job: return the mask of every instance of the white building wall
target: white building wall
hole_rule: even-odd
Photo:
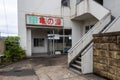
[[[108,8],[108,10],[109,8],[111,12],[114,17],[118,17],[120,14],[120,6],[119,8],[120,4],[120,0],[103,0],[104,2],[104,7]]]
[[[82,37],[85,33],[85,26],[93,25],[97,23],[98,20],[93,18],[92,19],[88,19],[84,21],[71,21],[72,31],[72,45],[73,47],[75,43],[79,40],[81,39],[79,38],[83,38]]]
[[[71,18],[75,16],[76,14],[77,16],[77,12],[80,13],[81,9],[80,11],[79,9],[82,7],[78,6],[80,8],[78,9],[77,9],[76,5],[76,0],[70,0],[70,7],[61,7],[61,0],[34,0],[36,1],[32,0],[18,0],[18,31],[20,38],[20,42],[23,49],[26,50],[27,53],[30,57],[30,55],[32,51],[28,50],[31,49],[30,46],[31,45],[33,44],[29,44],[30,42],[30,37],[31,33],[29,29],[27,31],[26,25],[25,14],[30,14],[41,15],[54,16],[63,17],[64,19],[64,28],[67,29],[71,29],[72,27],[72,46],[83,36],[84,32],[84,26],[88,24],[89,23],[86,23],[90,21],[85,21],[87,22],[83,23],[80,21],[71,21]],[[111,10],[113,16],[118,17],[120,13],[120,9],[119,4],[120,6],[120,1],[118,0],[104,0],[104,7],[105,7]],[[104,15],[99,13],[108,13],[108,11],[102,8],[102,6],[95,4],[97,3],[91,2],[93,3],[89,3],[91,4],[88,6],[92,8],[90,10],[87,5],[86,9],[83,9],[83,13],[84,12],[85,12],[84,10],[87,10],[100,20],[103,16]],[[93,20],[94,24],[96,21],[94,22]],[[75,11],[77,10],[78,10],[79,11]],[[45,51],[47,50],[46,48]],[[90,23],[92,23],[91,21]],[[34,50],[33,51],[34,53]]]
[[[43,29],[34,29],[36,30],[32,30],[32,53],[47,53],[48,48],[47,37],[47,31],[43,31]],[[43,38],[44,40],[44,46],[40,47],[34,47],[33,40],[35,38]]]
[[[94,16],[99,20],[100,20],[110,12],[109,10],[103,7],[103,6],[96,2],[92,0],[89,0],[89,7],[88,5],[89,9],[88,7],[89,11],[88,9],[89,13],[90,13]]]
[[[85,26],[95,25],[98,21],[98,20],[93,18],[91,19],[86,19],[88,20],[84,21],[83,30],[83,34],[85,34]]]
[[[27,50],[27,31],[26,26],[25,23],[26,25],[25,21],[25,17],[23,16],[25,16],[24,12],[18,12],[18,34],[20,38],[20,43],[21,47],[25,50]],[[19,5],[18,7],[20,7]]]
[[[19,9],[20,12],[23,12],[28,14],[29,13],[42,14],[46,15],[44,14],[53,15],[61,15],[61,0],[34,0],[36,1],[32,0],[18,0],[18,6],[20,6]]]
[[[73,47],[75,43],[82,37],[83,33],[82,29],[83,31],[83,26],[82,22],[78,21],[71,21],[72,31],[72,45]]]
[[[70,6],[71,12],[70,10],[71,16],[71,18],[75,16],[76,14],[76,0],[70,0]]]
[[[71,18],[73,19],[77,17],[81,16],[86,13],[89,13],[96,17],[98,20],[101,20],[105,15],[109,13],[109,10],[104,7],[98,3],[93,0],[84,0],[79,3],[76,3],[76,0],[70,0],[71,2],[70,1],[71,5],[70,3],[71,13]]]
[[[73,27],[69,24],[71,23],[70,15],[71,17],[70,12],[70,7],[62,7],[62,16],[64,19],[64,29],[71,29]]]
[[[88,12],[87,7],[86,5],[88,4],[84,4],[87,2],[83,1],[78,4],[77,5],[77,10],[76,14],[78,15],[75,16],[83,15],[83,14]]]
[[[70,8],[66,7],[64,7],[64,12],[62,12],[61,4],[61,0],[18,0],[18,31],[20,39],[20,43],[22,47],[26,52],[29,57],[31,54],[30,52],[34,52],[34,50],[32,51],[28,50],[30,49],[30,44],[28,44],[30,40],[29,41],[30,37],[30,33],[28,29],[27,31],[26,24],[25,14],[29,14],[40,15],[51,16],[64,17],[64,21],[65,25],[64,23],[64,28],[69,29],[71,28],[70,21],[70,17],[69,19],[70,13]],[[47,50],[46,48],[45,51]]]

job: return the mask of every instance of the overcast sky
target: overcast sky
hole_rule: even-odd
[[[5,33],[11,34],[15,35],[13,34],[18,34],[17,20],[17,0],[4,0],[4,1],[4,2],[3,1],[3,0],[1,0],[0,1],[0,32]],[[5,18],[5,10],[6,8],[6,13],[7,21]],[[6,2],[5,3],[5,7],[4,4],[2,3]],[[8,24],[8,28],[7,30],[7,26]]]

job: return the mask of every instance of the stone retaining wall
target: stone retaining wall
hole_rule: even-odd
[[[111,80],[120,80],[120,32],[115,32],[113,33],[97,34],[93,35],[94,39],[93,40],[94,43],[93,47],[94,51],[93,49],[94,53],[94,65],[93,63],[94,73],[95,73],[99,75],[107,78]]]

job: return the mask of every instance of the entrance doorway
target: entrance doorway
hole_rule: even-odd
[[[38,54],[43,55],[51,55],[62,54],[67,52],[67,50],[71,48],[71,40],[72,42],[71,37],[71,29],[63,29],[59,28],[61,29],[57,28],[53,29],[54,28],[41,28],[39,29],[32,29],[32,46],[33,44],[32,49],[32,53],[35,55],[40,55]]]
[[[63,42],[63,37],[59,36],[61,35],[63,35],[59,32],[63,30],[61,29],[55,29],[53,30],[48,32],[48,54],[53,54],[51,55],[58,54],[59,54],[63,53],[63,47],[64,45],[63,46],[64,40]]]
[[[65,30],[61,29],[55,29],[53,30],[48,32],[48,54],[60,54],[67,53],[67,50],[71,48],[71,30],[69,29],[63,29]]]

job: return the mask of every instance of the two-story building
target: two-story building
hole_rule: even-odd
[[[20,42],[23,49],[26,50],[27,56],[29,56],[40,55],[40,54],[44,55],[48,54],[49,55],[54,54],[58,54],[65,53],[71,46],[71,33],[70,16],[70,11],[69,4],[65,2],[63,2],[62,1],[63,5],[62,7],[61,4],[61,0],[34,0],[36,1],[30,0],[18,0],[18,30],[20,38]]]
[[[120,9],[119,4],[120,6],[120,1],[118,0],[33,0],[18,0],[18,30],[20,39],[20,43],[22,47],[26,52],[27,56],[32,56],[40,54],[47,54],[49,55],[54,54],[58,54],[65,53],[72,45],[72,47],[68,52],[68,61],[69,67],[70,67],[85,74],[85,73],[89,73],[93,72],[93,46],[92,48],[93,43],[92,41],[93,37],[92,36],[93,34],[111,32],[120,31],[120,26],[119,28],[120,23],[120,19],[119,17],[120,13]]]

